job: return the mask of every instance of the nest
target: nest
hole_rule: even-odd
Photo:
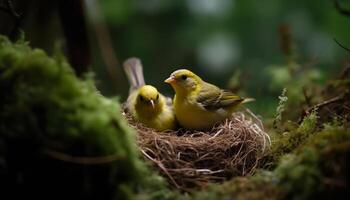
[[[202,188],[213,182],[222,182],[236,176],[242,176],[251,175],[257,167],[260,158],[269,145],[270,141],[269,136],[264,131],[262,123],[254,114],[248,111],[235,113],[228,119],[207,131],[190,131],[182,129],[172,131],[158,132],[141,124],[134,121],[129,114],[125,114],[131,126],[138,131],[137,141],[141,152],[146,160],[150,160],[154,165],[168,181],[172,185],[177,188],[184,191],[190,191],[195,188]]]

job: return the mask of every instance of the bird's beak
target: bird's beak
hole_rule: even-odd
[[[170,84],[176,82],[176,81],[175,77],[171,76],[164,81],[164,82]]]
[[[154,110],[155,106],[155,105],[153,100],[150,100],[151,105]]]

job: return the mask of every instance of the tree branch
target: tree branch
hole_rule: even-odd
[[[97,39],[97,43],[101,51],[102,58],[105,64],[108,73],[110,78],[114,85],[114,88],[116,88],[120,81],[120,78],[118,78],[118,74],[121,74],[120,68],[121,70],[120,64],[116,56],[116,54],[112,44],[113,42],[104,18],[103,14],[101,13],[101,9],[98,1],[94,0],[86,0],[85,5],[87,13],[91,19],[92,26],[95,33]]]
[[[349,52],[350,52],[350,49],[346,47],[339,42],[334,38],[334,40],[340,47]]]
[[[22,14],[17,13],[14,8],[13,4],[11,0],[6,0],[5,3],[6,6],[2,5],[0,5],[0,10],[9,14],[14,20],[14,25],[11,31],[9,36],[11,39],[15,39],[17,35],[21,21],[22,21]]]
[[[338,0],[333,0],[333,3],[335,7],[338,11],[340,13],[343,15],[348,16],[350,16],[350,10],[345,10],[347,9],[342,8]]]
[[[87,33],[84,13],[82,0],[59,0],[59,13],[66,40],[68,51],[68,58],[77,75],[80,76],[84,73],[87,72],[91,63],[91,58],[89,45]]]

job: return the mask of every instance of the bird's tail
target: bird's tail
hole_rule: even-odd
[[[253,98],[246,98],[240,103],[243,104],[254,101],[256,100]]]
[[[127,59],[123,64],[124,70],[126,74],[130,84],[130,91],[131,91],[145,85],[145,83],[143,73],[143,68],[140,59],[135,57],[134,57]]]

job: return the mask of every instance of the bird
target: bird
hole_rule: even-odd
[[[135,120],[145,125],[158,131],[161,131],[173,129],[176,127],[176,121],[171,101],[169,103],[165,96],[158,92],[157,88],[151,85],[146,85],[144,79],[142,63],[138,58],[133,57],[126,60],[123,64],[124,70],[126,74],[130,84],[129,95],[126,102],[126,109],[132,116]]]
[[[253,100],[252,98],[243,98],[229,91],[221,89],[214,85],[204,81],[194,73],[186,69],[180,69],[171,73],[170,77],[165,80],[166,83],[170,84],[175,91],[175,95],[173,99],[173,105],[176,118],[180,126],[188,129],[197,130],[203,130],[211,128],[217,123],[231,116],[238,106]]]

